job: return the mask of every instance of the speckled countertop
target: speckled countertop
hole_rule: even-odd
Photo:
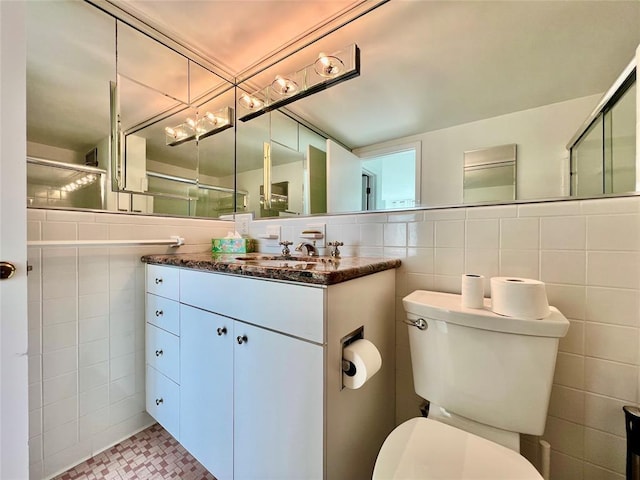
[[[285,258],[281,256],[258,253],[248,254],[226,254],[196,253],[194,254],[157,255],[146,255],[141,258],[142,262],[152,264],[174,266],[230,274],[276,280],[289,281],[320,285],[331,285],[378,272],[399,267],[401,262],[397,259],[362,257],[344,257],[336,259],[331,257],[313,257],[293,256]]]

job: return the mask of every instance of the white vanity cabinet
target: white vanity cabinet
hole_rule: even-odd
[[[180,356],[178,289],[178,269],[148,265],[147,270],[145,361],[146,359],[146,410],[170,433],[179,440],[179,414],[180,394],[179,390],[180,376],[179,366]]]
[[[395,269],[328,286],[284,282],[189,269],[148,265],[147,280],[156,289],[155,277],[167,269],[178,271],[179,329],[179,437],[179,441],[219,480],[246,480],[259,478],[296,479],[370,479],[377,453],[387,435],[394,428],[395,370],[394,360],[395,328]],[[365,337],[375,343],[383,356],[383,369],[359,390],[342,389],[342,339],[362,326]],[[155,319],[155,309],[147,315]],[[157,306],[148,300],[147,308]],[[151,362],[147,369],[156,370]]]

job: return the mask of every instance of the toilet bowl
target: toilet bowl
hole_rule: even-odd
[[[543,478],[530,462],[513,450],[476,435],[431,419],[422,417],[409,420],[397,427],[386,439],[378,456],[373,473],[373,480],[477,480],[542,480]]]

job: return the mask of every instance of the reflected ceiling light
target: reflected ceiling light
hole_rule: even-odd
[[[61,191],[68,192],[72,192],[80,189],[90,185],[96,182],[99,177],[95,174],[88,174],[60,188]]]
[[[252,94],[242,93],[238,98],[238,104],[241,113],[240,120],[247,121],[260,115],[288,104],[300,98],[305,97],[343,81],[359,76],[360,72],[360,51],[357,45],[353,44],[329,55],[323,53],[312,63],[289,75],[277,75],[273,82]],[[240,84],[240,88],[247,88]]]
[[[187,118],[184,123],[174,127],[167,127],[164,129],[166,138],[166,145],[171,146],[176,146],[191,140],[200,140],[227,129],[233,126],[233,109],[230,107],[225,107],[213,113],[207,111],[199,118],[195,119],[191,118]]]
[[[333,78],[339,75],[344,70],[345,66],[340,58],[331,55],[327,55],[323,53],[320,53],[319,57],[314,63],[314,69],[317,74],[323,77],[328,78]]]
[[[298,86],[296,82],[288,78],[277,75],[274,81],[271,86],[274,91],[278,94],[282,96],[287,96],[295,94],[298,90]]]

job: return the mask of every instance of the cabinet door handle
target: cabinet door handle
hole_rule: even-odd
[[[163,280],[162,278],[155,278],[155,284],[162,284]]]
[[[221,336],[226,334],[227,332],[227,328],[225,327],[219,327],[218,329],[217,327],[217,332],[218,336]]]
[[[163,310],[156,310],[155,312],[155,316],[158,317],[162,316],[163,314]]]
[[[156,405],[158,406],[163,403],[163,398],[157,398],[155,401]]]
[[[156,350],[155,353],[156,357],[159,357],[163,355],[163,351],[161,348],[160,350]]]
[[[246,335],[241,335],[243,336],[238,336],[237,339],[236,338],[238,344],[242,344],[247,342],[248,339]]]

